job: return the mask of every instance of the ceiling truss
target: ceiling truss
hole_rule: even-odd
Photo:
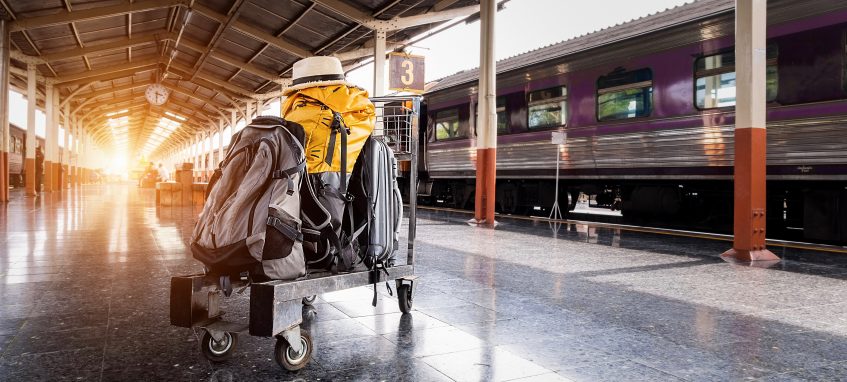
[[[70,110],[68,117],[76,120],[104,146],[112,142],[108,121],[113,117],[126,117],[132,148],[137,150],[144,146],[158,120],[169,112],[188,118],[156,152],[161,153],[183,146],[195,135],[217,130],[220,123],[229,124],[233,110],[241,118],[246,118],[247,103],[262,105],[281,95],[281,88],[290,84],[291,64],[298,59],[318,54],[335,55],[349,68],[373,54],[373,30],[388,32],[390,50],[402,49],[412,36],[451,19],[470,16],[478,12],[478,0],[385,0],[377,9],[369,9],[358,0],[282,0],[260,6],[253,0],[98,0],[82,4],[63,0],[61,8],[39,8],[27,0],[0,0],[11,20],[12,70],[16,81],[26,81],[26,65],[36,65],[40,94],[48,83],[59,90],[60,111]],[[149,106],[141,89],[159,81],[172,92],[164,106]],[[124,109],[126,113],[108,116]]]

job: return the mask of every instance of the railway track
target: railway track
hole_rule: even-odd
[[[649,227],[625,224],[614,222],[614,216],[595,215],[604,221],[588,220],[584,218],[596,216],[591,214],[579,213],[577,219],[550,219],[543,217],[502,214],[495,214],[499,218],[529,221],[568,224],[582,224],[600,228],[619,229],[623,231],[635,232],[684,237],[696,238],[719,241],[732,242],[734,236],[730,235],[679,229]],[[775,239],[766,239],[767,246],[789,248],[847,255],[847,247],[843,246],[814,243]],[[444,207],[424,206],[418,205],[418,209],[425,210],[450,212],[473,215],[473,211]]]

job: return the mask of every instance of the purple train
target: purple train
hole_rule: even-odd
[[[719,232],[731,232],[732,216],[733,131],[735,92],[734,49],[734,0],[701,0],[679,7],[536,50],[498,62],[498,101],[497,207],[501,212],[523,214],[546,210],[554,203],[555,155],[561,158],[560,205],[574,208],[578,193],[596,195],[597,204],[622,210],[623,219],[632,223],[696,228]],[[847,240],[847,2],[828,0],[770,0],[768,4],[767,87],[768,107],[768,190],[769,236],[844,244]],[[441,80],[427,92],[425,154],[420,168],[424,177],[419,190],[422,202],[471,209],[474,199],[475,123],[478,71],[469,69]],[[566,144],[559,146],[550,143],[553,130],[566,133]]]

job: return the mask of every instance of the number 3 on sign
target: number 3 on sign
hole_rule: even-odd
[[[425,61],[423,56],[412,55],[400,52],[395,52],[390,54],[389,63],[389,89],[403,92],[422,93],[425,85],[424,81],[425,75]]]
[[[401,77],[401,81],[404,85],[409,86],[414,83],[414,65],[411,60],[405,59],[407,60],[403,60],[401,65],[405,72]]]

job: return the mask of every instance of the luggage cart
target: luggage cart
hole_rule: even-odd
[[[272,281],[260,283],[250,283],[244,278],[219,277],[202,274],[172,277],[170,295],[170,325],[189,328],[201,328],[204,332],[200,345],[202,354],[213,363],[227,360],[236,349],[238,333],[248,331],[251,336],[276,337],[274,358],[279,365],[288,371],[296,371],[306,366],[311,359],[313,346],[311,337],[306,330],[301,330],[303,304],[312,305],[315,295],[394,280],[400,309],[405,315],[411,311],[414,291],[414,245],[416,226],[416,203],[420,96],[398,96],[371,98],[377,110],[376,127],[373,136],[384,141],[393,149],[398,161],[409,161],[409,205],[407,263],[388,268],[386,272],[363,269],[343,274],[311,273],[304,279],[292,281]],[[249,322],[236,322],[225,319],[221,304],[236,289],[249,287]]]

